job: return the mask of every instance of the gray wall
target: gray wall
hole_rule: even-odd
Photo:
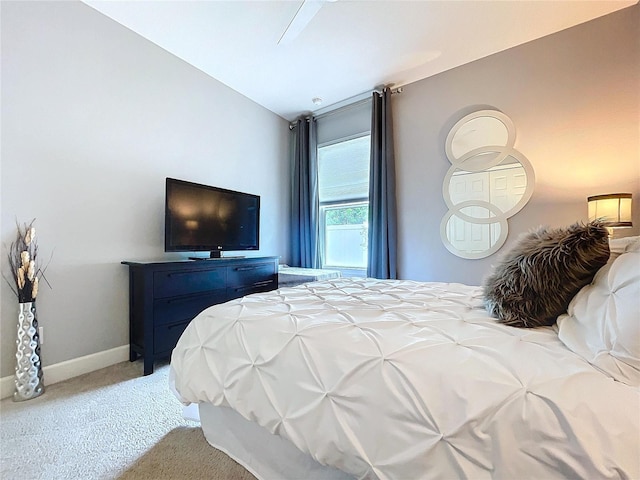
[[[41,259],[46,262],[54,252],[46,274],[54,289],[42,288],[37,300],[40,324],[46,329],[42,353],[45,366],[128,344],[128,275],[122,260],[171,258],[163,252],[164,178],[168,176],[259,194],[262,201],[261,255],[288,255],[289,175],[287,122],[80,2],[2,2],[2,131],[1,230],[3,275],[8,276],[5,248],[15,236],[15,221],[36,220]],[[13,375],[18,301],[3,280],[1,290],[1,377]]]
[[[497,258],[524,232],[541,225],[556,227],[587,219],[586,196],[618,192],[631,192],[634,196],[634,228],[621,233],[626,236],[640,232],[640,36],[640,5],[629,8],[406,86],[402,94],[393,97],[395,129],[399,220],[399,273],[402,278],[479,284]],[[442,181],[450,164],[445,156],[444,145],[447,132],[461,117],[473,111],[488,107],[501,110],[514,121],[517,133],[515,147],[532,162],[536,177],[536,187],[532,199],[526,207],[509,220],[509,236],[503,249],[494,256],[479,260],[464,260],[449,253],[440,241],[439,226],[446,209],[442,194]]]

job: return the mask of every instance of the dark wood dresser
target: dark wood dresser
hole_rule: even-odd
[[[142,355],[144,363],[144,375],[152,374],[155,360],[169,357],[179,338],[190,321],[205,308],[253,293],[278,289],[278,257],[248,257],[244,258],[226,258],[206,260],[190,260],[166,262],[146,262],[122,261],[129,269],[130,362]]]

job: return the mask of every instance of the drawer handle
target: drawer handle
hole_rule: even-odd
[[[194,273],[200,273],[196,271],[189,271],[187,272],[177,272],[169,273],[168,272],[167,277],[171,278],[169,277],[179,276],[190,275]]]
[[[185,298],[187,299],[181,298],[173,298],[175,299],[170,299],[166,300],[167,305],[168,304],[171,304],[188,301],[192,299],[188,298]]]
[[[168,326],[168,330],[174,329],[175,328],[184,326],[184,323],[180,323],[178,324],[170,325]]]
[[[272,280],[265,280],[267,281],[262,281],[254,283],[252,285],[240,287],[236,288],[235,291],[238,292],[249,290],[259,287],[265,286],[270,284],[273,283]]]
[[[255,270],[261,267],[257,266],[250,266],[248,267],[237,267],[236,266],[235,271],[248,271]]]

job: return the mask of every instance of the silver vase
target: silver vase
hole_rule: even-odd
[[[15,391],[13,397],[13,401],[22,401],[31,399],[40,396],[45,390],[42,371],[40,353],[40,347],[38,331],[38,324],[36,316],[35,302],[19,303],[16,361],[15,374]]]

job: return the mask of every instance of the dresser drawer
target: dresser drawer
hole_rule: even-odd
[[[247,265],[245,266],[241,265],[228,267],[227,280],[227,286],[230,287],[244,286],[249,287],[257,283],[260,283],[269,280],[275,281],[276,277],[276,271],[273,263],[262,263],[260,264]]]
[[[226,301],[226,291],[224,288],[205,294],[182,297],[164,298],[154,301],[153,310],[154,325],[161,325],[193,320],[196,315],[209,306]]]
[[[174,348],[179,338],[186,328],[189,323],[187,320],[187,322],[169,325],[157,326],[154,329],[154,349],[153,353],[156,355],[162,355],[166,354],[169,355]]]
[[[198,293],[217,289],[225,285],[225,277],[226,269],[222,267],[208,270],[197,270],[154,272],[154,298],[172,297],[181,295]]]

